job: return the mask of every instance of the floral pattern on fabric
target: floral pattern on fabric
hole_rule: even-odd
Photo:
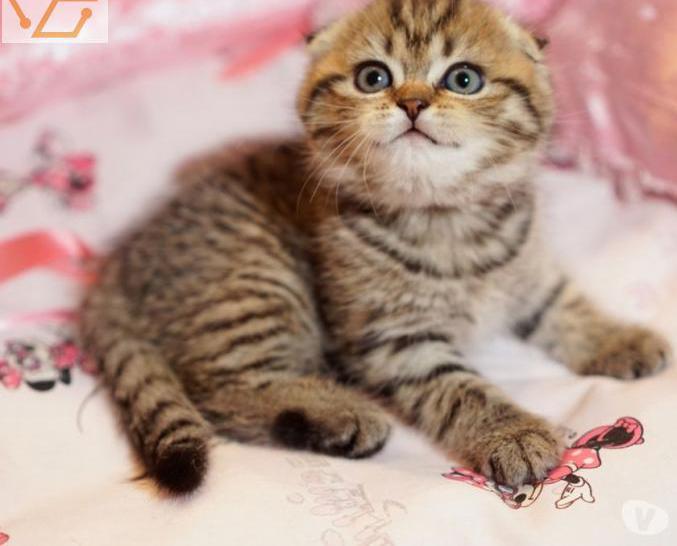
[[[26,174],[14,174],[0,168],[0,213],[19,195],[32,187],[55,194],[61,203],[68,208],[82,210],[90,207],[95,183],[96,157],[92,154],[85,152],[68,152],[60,139],[55,133],[45,132],[38,139],[33,151],[34,158],[33,165]]]
[[[64,338],[53,341],[8,339],[0,347],[0,382],[6,389],[17,389],[24,385],[38,392],[50,391],[59,385],[71,385],[73,371],[78,368],[88,373],[94,373],[95,365],[92,359],[82,351],[72,339]]]

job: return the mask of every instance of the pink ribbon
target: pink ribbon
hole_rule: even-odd
[[[95,255],[87,245],[76,236],[67,232],[52,230],[44,230],[25,234],[0,243],[0,284],[31,270],[38,268],[47,268],[85,284],[93,281],[95,277],[89,266]]]
[[[266,2],[269,9],[247,11],[250,15],[233,16],[217,10],[215,17],[208,14],[184,17],[184,22],[180,15],[161,21],[156,16],[167,5],[170,12],[183,12],[180,4],[191,4],[181,0],[150,0],[134,2],[127,0],[122,9],[116,6],[123,0],[110,1],[111,17],[110,42],[106,44],[89,44],[84,48],[77,47],[58,49],[45,46],[36,56],[21,45],[0,44],[0,124],[32,113],[38,107],[105,87],[120,80],[163,67],[189,62],[220,52],[242,55],[242,50],[262,52],[267,48],[267,54],[254,60],[261,63],[284,51],[283,41],[290,45],[301,39],[308,26],[309,17],[320,0],[300,0],[286,7],[284,2]],[[282,35],[292,36],[292,32],[295,36],[294,42],[279,39]],[[269,48],[263,45],[269,39],[279,43]],[[247,67],[236,60],[236,72]],[[154,4],[156,9],[148,9],[144,4]]]
[[[44,230],[24,234],[0,243],[0,284],[37,268],[46,268],[71,278],[77,282],[85,284],[93,282],[95,276],[90,266],[94,256],[92,250],[81,240],[71,233],[53,230]],[[77,317],[77,313],[71,310],[48,310],[17,315],[0,320],[0,331],[20,326],[47,323],[66,323],[74,321]]]
[[[223,78],[231,78],[245,75],[270,62],[300,41],[312,31],[313,25],[312,17],[316,2],[312,2],[307,8],[297,11],[292,11],[275,18],[277,29],[264,34],[265,38],[243,52],[234,55],[229,61],[222,73]]]
[[[53,310],[34,312],[16,315],[10,317],[5,319],[0,319],[0,331],[22,326],[50,323],[55,324],[66,324],[74,322],[78,316],[77,312],[71,310],[60,309]]]

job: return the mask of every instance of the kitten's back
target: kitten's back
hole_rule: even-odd
[[[295,300],[290,307],[306,307],[313,315],[314,306],[307,290],[307,270],[296,200],[304,171],[299,147],[293,142],[264,144],[256,147],[227,150],[190,163],[179,173],[179,193],[147,223],[133,232],[104,263],[98,284],[89,294],[82,308],[82,334],[86,346],[98,359],[102,374],[130,437],[151,475],[166,489],[177,494],[194,490],[201,484],[207,469],[208,445],[213,430],[193,401],[209,399],[215,387],[214,379],[185,363],[198,361],[201,345],[215,344],[207,338],[200,344],[184,337],[219,302],[232,301],[228,312],[254,304],[247,295],[264,300],[257,316],[251,319],[251,332],[267,318],[267,307],[283,308],[287,297]],[[228,338],[224,328],[213,327],[213,337]],[[278,319],[294,324],[282,311]],[[249,343],[265,342],[254,335]],[[280,286],[263,286],[274,281]],[[239,334],[244,346],[247,338]],[[313,323],[314,315],[304,322]]]

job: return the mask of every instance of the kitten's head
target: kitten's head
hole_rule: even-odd
[[[548,72],[543,62],[540,42],[501,13],[475,0],[375,0],[365,9],[331,25],[310,39],[311,66],[299,97],[299,110],[308,134],[311,157],[322,184],[340,185],[340,191],[360,200],[375,202],[391,208],[453,206],[491,183],[509,184],[524,176],[546,138],[552,119],[552,96]]]

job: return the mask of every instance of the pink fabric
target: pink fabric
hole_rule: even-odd
[[[93,275],[85,263],[94,256],[86,244],[71,234],[54,231],[38,231],[0,242],[0,283],[7,281],[34,268],[43,267],[49,268],[82,282],[88,282],[93,280]]]
[[[0,213],[5,209],[21,194],[32,188],[38,188],[54,194],[68,208],[83,210],[89,207],[95,187],[96,159],[90,152],[74,152],[63,149],[63,144],[55,133],[46,130],[40,136],[33,150],[33,166],[25,172],[6,172],[0,164]]]
[[[677,4],[672,0],[596,0],[488,0],[509,11],[536,31],[551,37],[550,58],[557,86],[559,115],[552,159],[562,166],[589,165],[612,180],[622,197],[637,187],[643,195],[668,198],[677,203],[677,156],[673,151],[677,135]],[[0,45],[0,123],[24,115],[42,104],[103,86],[137,73],[219,52],[228,58],[223,77],[242,76],[296,43],[312,26],[362,4],[367,0],[253,0],[247,4],[206,0],[111,0],[110,44],[83,47]]]
[[[548,25],[551,41],[550,58],[554,70],[560,112],[557,131],[558,158],[591,165],[614,181],[620,195],[624,196],[638,188],[644,195],[667,198],[677,202],[677,156],[674,152],[677,139],[677,4],[672,0],[654,0],[643,2],[628,0],[569,0]]]
[[[472,546],[501,546],[506,543],[563,546],[603,532],[607,543],[627,545],[635,536],[623,525],[621,505],[635,498],[659,506],[628,504],[632,517],[637,511],[644,526],[647,514],[671,512],[677,485],[670,459],[677,451],[674,423],[677,367],[656,379],[629,384],[594,378],[574,378],[535,352],[505,340],[482,348],[480,370],[526,408],[572,430],[565,436],[572,441],[585,431],[624,415],[638,416],[646,428],[646,443],[626,449],[602,449],[602,467],[579,472],[593,489],[562,482],[529,490],[519,513],[512,513],[491,494],[440,477],[452,463],[416,434],[398,428],[386,450],[377,459],[362,464],[230,444],[215,446],[208,486],[186,504],[156,497],[146,482],[131,481],[140,474],[105,395],[74,361],[78,356],[72,345],[62,345],[77,333],[65,324],[36,324],[0,332],[0,382],[6,378],[10,392],[0,383],[0,413],[3,463],[0,468],[0,531],[11,536],[8,545],[101,546],[144,544],[166,546],[244,544],[294,546],[304,542],[319,544],[446,544],[453,536]],[[151,77],[112,86],[88,98],[85,109],[74,100],[0,129],[0,167],[19,176],[33,171],[32,149],[47,126],[56,129],[67,153],[90,153],[98,160],[91,209],[70,208],[51,191],[33,187],[18,195],[0,215],[0,238],[49,227],[79,234],[94,248],[106,250],[175,190],[170,174],[182,159],[256,133],[288,134],[294,127],[290,110],[297,76],[303,68],[302,55],[292,55],[252,79],[219,81],[213,60],[190,63]],[[588,290],[608,308],[661,328],[673,341],[677,340],[677,256],[675,242],[677,215],[663,207],[644,203],[623,209],[595,187],[595,177],[545,171],[542,176],[553,247],[561,250],[566,269],[577,272]],[[71,279],[42,268],[0,285],[0,320],[42,310],[76,307],[82,293]],[[674,526],[648,542],[674,545]],[[594,214],[580,214],[582,204]],[[572,505],[568,514],[557,509]]]
[[[302,13],[299,18],[294,20],[293,24],[282,26],[253,47],[233,56],[225,68],[222,74],[224,78],[244,76],[299,42],[300,37],[309,34],[312,30],[312,24],[310,12]]]
[[[316,4],[316,0],[287,0],[283,3],[273,0],[255,0],[246,3],[218,2],[211,0],[110,0],[110,42],[106,44],[69,45],[51,44],[0,44],[0,123],[9,121],[29,113],[41,105],[105,86],[138,73],[177,63],[195,60],[206,55],[220,52],[224,55],[261,47],[261,43],[278,39],[280,34],[296,33],[297,42],[302,38],[303,29],[308,28],[309,10]]]
[[[49,310],[22,314],[0,319],[0,331],[7,329],[23,326],[28,326],[38,324],[53,323],[70,323],[76,320],[78,315],[75,311],[67,309],[58,309],[56,310]]]
[[[509,12],[523,22],[533,25],[545,22],[555,14],[555,12],[565,4],[567,0],[489,0],[495,5]]]
[[[43,230],[26,233],[0,242],[0,286],[37,268],[46,268],[63,275],[79,283],[87,284],[95,278],[89,265],[94,256],[89,247],[75,235],[66,231]],[[70,370],[76,366],[91,374],[95,369],[95,364],[77,345],[71,337],[61,337],[52,343],[11,339],[0,345],[0,384],[9,389],[18,389],[24,382],[33,388],[41,391],[51,390],[59,381],[70,384]],[[26,327],[37,330],[45,325],[70,329],[78,314],[71,309],[50,309],[0,316],[0,334],[4,337],[5,331],[12,332]]]

